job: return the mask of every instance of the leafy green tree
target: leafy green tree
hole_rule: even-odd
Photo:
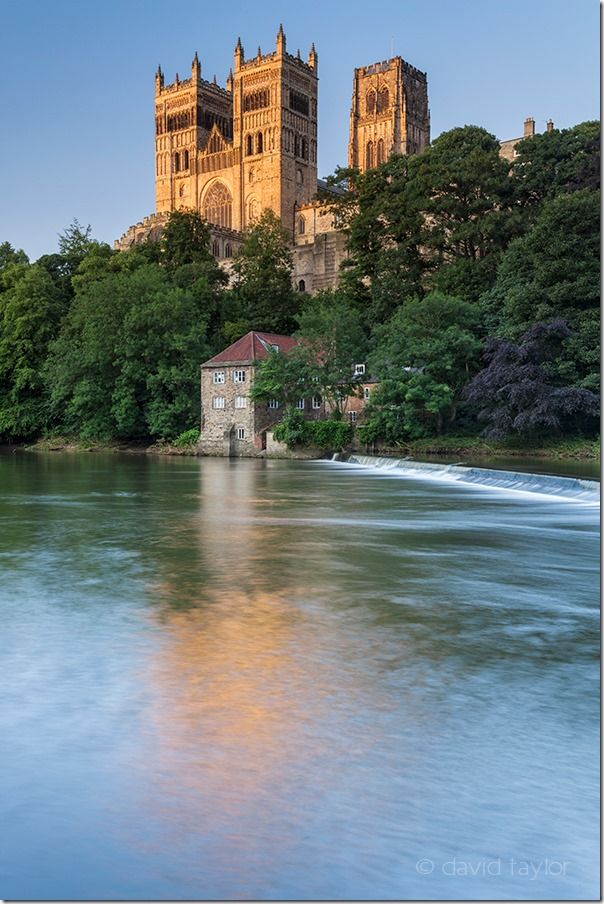
[[[186,265],[196,264],[217,265],[210,251],[210,227],[195,210],[176,210],[171,212],[162,232],[160,245],[162,261],[168,269],[175,270]]]
[[[572,334],[565,344],[565,354],[558,359],[556,365],[565,383],[597,391],[599,380],[600,232],[600,192],[585,190],[562,194],[544,203],[532,229],[511,243],[502,260],[493,289],[483,295],[481,301],[490,335],[517,339],[536,322],[546,322],[559,318],[564,318]]]
[[[370,358],[371,373],[380,381],[368,404],[364,437],[369,441],[381,439],[394,443],[406,439],[445,431],[455,420],[463,388],[477,368],[481,346],[479,335],[479,319],[476,305],[436,292],[422,298],[410,300],[398,310],[388,322],[376,330],[376,346]]]
[[[519,142],[512,168],[512,180],[517,198],[533,219],[541,204],[565,192],[584,189],[597,190],[600,186],[600,122],[588,121],[568,129],[547,131]]]
[[[12,263],[3,274],[5,290],[0,293],[0,436],[6,439],[25,439],[35,436],[45,427],[48,415],[41,372],[50,341],[56,336],[65,308],[64,300],[53,280],[43,267],[21,263]]]
[[[28,257],[23,250],[17,250],[7,241],[0,243],[0,277],[8,266],[16,264],[27,265],[29,261]],[[0,283],[0,292],[1,290],[1,281]]]
[[[276,352],[270,355],[259,367],[252,391],[252,397],[257,400],[275,399],[286,405],[293,405],[299,398],[320,395],[337,417],[341,414],[346,398],[356,390],[354,364],[364,362],[366,353],[366,340],[356,312],[338,292],[327,291],[308,298],[298,318],[299,328],[295,334],[299,345],[286,355]]]
[[[263,212],[257,223],[250,228],[241,248],[235,254],[233,268],[232,306],[230,323],[238,322],[243,333],[250,329],[286,334],[290,334],[295,326],[295,318],[300,302],[300,294],[294,291],[292,283],[293,267],[288,235],[273,212],[269,210]]]
[[[209,356],[206,318],[200,296],[172,285],[168,274],[158,265],[148,264],[129,272],[117,272],[88,285],[77,295],[65,320],[61,334],[53,345],[46,376],[55,423],[84,438],[173,438],[199,420],[199,363]]]

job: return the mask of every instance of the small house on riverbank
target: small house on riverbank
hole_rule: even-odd
[[[251,331],[201,365],[201,434],[198,448],[202,454],[233,457],[255,457],[267,454],[267,436],[284,414],[278,399],[259,402],[252,400],[250,393],[258,366],[274,351],[287,355],[299,343],[293,337],[256,331]],[[346,418],[355,426],[361,420],[364,409],[375,381],[365,373],[365,364],[352,365],[358,393],[346,398]],[[322,419],[328,417],[331,411],[319,394],[298,399],[296,406],[309,419]]]

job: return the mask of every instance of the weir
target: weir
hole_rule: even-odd
[[[395,472],[400,476],[457,482],[478,486],[497,488],[510,491],[543,495],[594,504],[600,504],[600,483],[594,480],[466,466],[454,464],[414,461],[409,459],[353,454],[348,459],[349,463],[384,471]]]

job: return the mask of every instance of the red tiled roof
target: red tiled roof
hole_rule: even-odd
[[[283,335],[251,331],[244,336],[204,363],[202,366],[208,366],[233,362],[250,364],[263,359],[268,356],[272,346],[278,346],[280,352],[287,353],[293,349],[298,343],[293,337]]]

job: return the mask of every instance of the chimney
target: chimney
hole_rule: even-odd
[[[546,129],[548,133],[553,131],[554,127],[554,124],[552,119],[551,118],[547,121],[546,125]]]
[[[524,124],[524,138],[528,138],[534,136],[535,132],[535,120],[530,117],[525,119]]]

